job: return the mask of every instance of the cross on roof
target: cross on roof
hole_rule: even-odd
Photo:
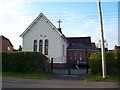
[[[63,22],[59,19],[60,20],[56,22],[59,23],[59,29],[60,27],[60,23],[61,23]]]

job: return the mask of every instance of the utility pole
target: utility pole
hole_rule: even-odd
[[[99,17],[100,31],[100,35],[101,41],[101,45],[102,59],[102,77],[105,78],[106,78],[106,64],[105,51],[104,40],[103,27],[102,18],[101,5],[100,0],[98,0],[98,13]]]

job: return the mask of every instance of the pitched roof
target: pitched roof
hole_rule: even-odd
[[[60,30],[56,28],[50,21],[43,13],[40,13],[37,17],[27,28],[20,36],[21,37],[23,37],[30,29],[40,18],[41,17],[43,17],[53,28],[55,30],[59,33],[59,36],[60,34],[62,38],[66,40],[66,42],[68,42],[64,35],[65,34],[61,34],[63,33],[59,31]]]
[[[4,39],[8,41],[11,45],[13,48],[12,42],[11,44],[10,40],[2,35],[0,36],[0,40],[3,40]]]
[[[67,39],[69,42],[70,43],[67,49],[80,49],[91,48],[91,37],[67,37]]]

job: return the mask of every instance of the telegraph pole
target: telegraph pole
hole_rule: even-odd
[[[100,35],[101,41],[101,45],[102,59],[102,77],[105,78],[106,78],[106,64],[105,51],[104,40],[103,27],[102,18],[101,5],[100,0],[98,0],[98,13],[99,17],[100,31]]]

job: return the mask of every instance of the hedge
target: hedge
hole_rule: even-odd
[[[2,52],[2,71],[4,72],[8,71],[11,72],[9,71],[16,72],[23,72],[25,73],[30,72],[28,73],[33,72],[46,72],[50,70],[49,61],[47,57],[42,54],[38,52],[16,52],[10,53],[6,52]]]
[[[98,53],[93,53],[90,57],[89,61],[90,71],[91,69],[91,74],[102,74],[102,63],[101,65],[102,61],[101,58],[102,60],[101,56],[102,57],[100,52],[96,52]],[[115,57],[114,52],[107,52],[106,55],[106,67],[107,75],[114,75],[118,74],[118,66],[119,64],[117,59],[115,59]]]
[[[118,62],[118,74],[120,77],[120,50],[118,50],[117,54],[117,58],[116,58]],[[119,79],[120,81],[120,78]]]
[[[90,67],[90,73],[94,74],[98,73],[96,74],[100,74],[101,72],[101,55],[98,51],[98,53],[95,53],[91,54],[90,58],[88,62]]]

